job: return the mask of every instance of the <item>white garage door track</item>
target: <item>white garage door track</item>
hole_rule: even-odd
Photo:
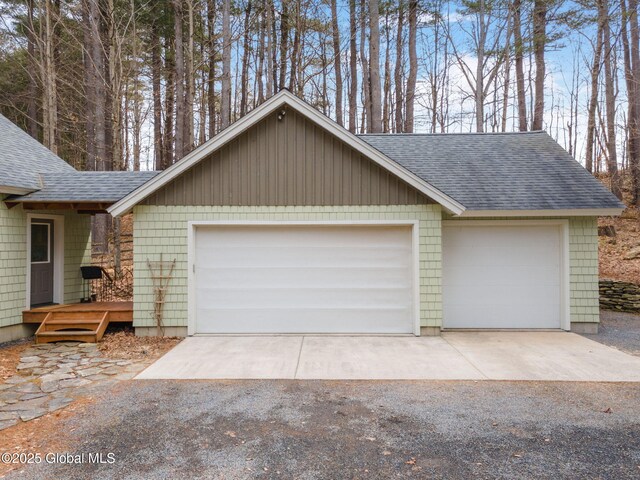
[[[138,379],[320,379],[343,380],[511,380],[640,382],[640,357],[633,356],[575,334],[564,332],[450,332],[438,337],[381,336],[208,336],[189,337],[137,376]]]

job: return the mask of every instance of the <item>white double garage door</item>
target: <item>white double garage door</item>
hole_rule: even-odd
[[[190,257],[193,267],[190,277],[190,334],[301,334],[305,333],[370,334],[418,334],[420,309],[418,235],[415,224],[193,224]],[[442,274],[443,328],[562,328],[566,279],[563,273],[565,234],[562,223],[520,223],[444,222],[442,242],[443,267]]]

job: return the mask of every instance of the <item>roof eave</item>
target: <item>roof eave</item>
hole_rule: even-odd
[[[38,189],[15,186],[7,185],[0,185],[0,194],[15,195],[25,195],[32,192],[36,191]]]
[[[546,217],[587,216],[591,217],[596,216],[619,216],[624,211],[624,207],[608,207],[606,208],[563,209],[516,210],[476,210],[468,209],[455,217],[462,218],[497,217]]]
[[[142,185],[109,208],[108,212],[116,217],[130,212],[134,206],[203,159],[284,105],[291,107],[299,113],[314,121],[361,153],[437,202],[449,213],[458,215],[464,212],[466,207],[389,158],[365,142],[287,91],[283,90],[272,97],[260,106],[187,155],[178,162]]]

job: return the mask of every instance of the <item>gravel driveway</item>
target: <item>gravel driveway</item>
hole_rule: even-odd
[[[33,465],[11,472],[7,478],[26,479],[62,478],[141,479],[187,478],[227,479],[276,478],[316,479],[359,478],[484,478],[525,479],[590,478],[613,479],[640,478],[640,384],[484,381],[203,381],[139,380],[125,381],[75,415],[60,419],[52,452],[115,454],[115,464]],[[640,355],[639,316],[604,312],[602,333],[588,338]],[[12,448],[0,439],[0,451]]]
[[[60,430],[62,444],[69,445],[69,453],[113,452],[116,460],[113,465],[32,466],[21,472],[14,472],[8,478],[99,478],[103,479],[220,478],[427,478],[637,478],[640,474],[640,384],[500,382],[415,382],[239,381],[150,381],[124,381],[107,398],[65,421]]]
[[[598,335],[583,335],[587,338],[605,344],[634,355],[640,356],[640,315],[605,310],[601,310],[600,318],[601,322]]]

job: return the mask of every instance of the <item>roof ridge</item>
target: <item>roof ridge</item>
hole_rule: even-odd
[[[359,137],[372,136],[402,136],[406,137],[421,136],[452,136],[475,135],[481,136],[496,135],[513,135],[515,136],[520,135],[535,134],[548,133],[544,130],[536,130],[532,131],[526,131],[522,132],[518,131],[512,132],[441,132],[435,133],[427,132],[405,133],[360,133],[355,135]]]

